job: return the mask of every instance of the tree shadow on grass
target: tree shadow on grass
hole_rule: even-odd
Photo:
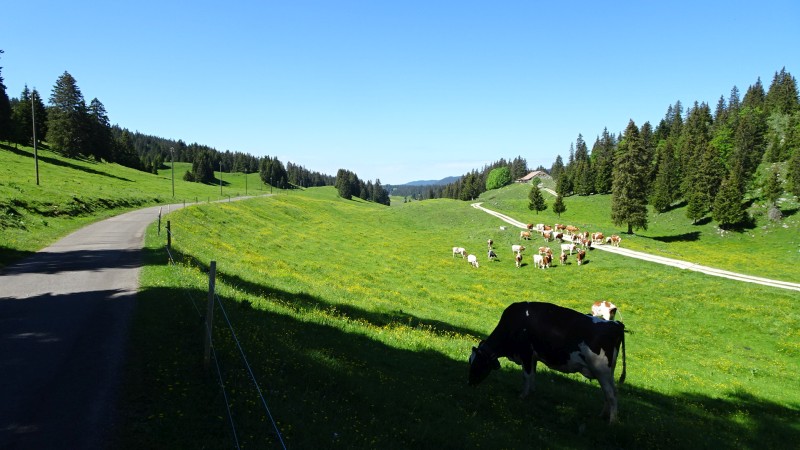
[[[37,160],[57,166],[64,167],[84,172],[95,175],[103,176],[127,182],[134,182],[132,180],[114,175],[98,170],[51,157],[39,155]],[[24,156],[33,159],[34,155],[26,151],[9,146],[0,144],[0,148],[7,150],[20,156]],[[82,160],[90,164],[94,164],[96,162],[86,159]]]
[[[657,240],[657,241],[669,243],[676,242],[693,242],[698,241],[702,233],[699,231],[694,231],[677,235],[665,236],[654,236],[649,239]]]
[[[628,372],[628,383],[619,387],[620,423],[610,426],[598,417],[603,403],[599,385],[576,375],[567,376],[539,367],[535,390],[527,399],[520,399],[520,368],[503,360],[503,367],[476,388],[467,386],[469,343],[453,358],[421,341],[410,345],[380,333],[366,334],[329,322],[312,321],[282,311],[238,307],[232,299],[222,297],[221,302],[252,368],[247,370],[219,308],[214,315],[214,344],[241,446],[265,449],[278,441],[264,407],[248,376],[255,375],[268,408],[289,448],[539,448],[780,448],[800,438],[800,405],[784,406],[735,391],[712,396],[686,393],[667,395],[637,386],[637,370]],[[230,445],[232,436],[214,366],[205,372],[201,367],[203,325],[188,298],[205,299],[203,291],[153,287],[140,293],[138,310],[151,329],[147,336],[134,337],[131,384],[121,404],[127,417],[120,430],[124,447],[164,448]],[[295,294],[273,290],[272,295],[289,301]],[[376,321],[384,323],[393,319],[388,316]]]
[[[448,333],[455,333],[464,335],[479,336],[481,332],[461,327],[454,326],[448,323],[433,319],[421,318],[398,309],[390,312],[380,312],[370,311],[350,305],[340,304],[334,304],[304,292],[289,292],[275,288],[271,286],[250,281],[234,275],[227,274],[220,270],[216,273],[218,281],[233,287],[238,290],[258,297],[269,298],[278,298],[287,305],[293,308],[316,309],[326,311],[335,315],[347,317],[356,321],[365,321],[377,327],[383,327],[389,325],[403,325],[412,328],[425,328],[432,332],[439,334]],[[181,264],[188,264],[201,270],[207,274],[210,265],[192,256],[181,252],[174,248],[170,252],[175,261]]]

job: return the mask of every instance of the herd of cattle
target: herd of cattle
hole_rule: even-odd
[[[600,232],[591,233],[587,232],[581,232],[576,226],[556,224],[552,227],[542,224],[527,224],[527,230],[520,231],[520,240],[530,240],[534,230],[540,234],[547,243],[553,240],[559,240],[561,253],[559,259],[561,265],[567,264],[568,258],[575,252],[575,258],[579,267],[586,259],[586,250],[591,249],[593,245],[606,243],[618,247],[621,241],[621,236],[615,235],[606,237]],[[553,250],[548,246],[539,246],[537,254],[532,255],[534,267],[545,269],[551,267],[553,259]],[[467,260],[469,264],[476,268],[480,266],[477,256],[466,251],[465,247],[452,247],[453,258],[457,255]],[[511,247],[517,269],[523,266],[523,253],[527,248],[521,244],[515,244]],[[498,256],[494,249],[494,241],[490,238],[487,242],[487,258],[491,261],[497,260]]]
[[[533,302],[515,303],[506,308],[492,333],[473,348],[469,360],[469,385],[476,385],[485,379],[492,370],[501,368],[498,358],[504,357],[523,367],[523,389],[520,397],[527,397],[533,384],[537,364],[540,360],[551,369],[566,373],[580,373],[589,379],[598,379],[605,401],[601,416],[612,422],[617,422],[618,407],[614,373],[621,348],[623,369],[618,384],[624,383],[626,375],[624,324],[614,319],[618,308],[609,301],[597,301],[592,306],[590,315],[549,303]],[[558,240],[560,244],[560,264],[565,265],[573,252],[579,266],[585,262],[586,251],[599,244],[619,245],[622,239],[617,235],[605,237],[602,233],[581,232],[576,226],[556,224],[552,227],[541,224],[528,224],[527,229],[520,232],[520,240],[530,240],[533,232],[538,232],[546,242]],[[549,246],[541,246],[532,257],[534,267],[544,269],[552,266],[553,252]],[[451,255],[464,257],[475,269],[479,267],[478,257],[462,247],[453,247]],[[527,248],[521,244],[515,244],[511,247],[516,267],[522,267],[523,253]],[[490,238],[487,242],[487,258],[491,261],[497,260],[493,242]]]

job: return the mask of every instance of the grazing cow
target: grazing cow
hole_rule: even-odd
[[[545,231],[541,233],[545,241],[549,242],[551,240],[552,236],[552,232],[550,231]]]
[[[626,374],[624,324],[612,321],[606,321],[549,303],[533,302],[513,303],[503,312],[499,322],[490,335],[473,348],[469,360],[469,384],[475,386],[484,380],[492,370],[501,368],[498,358],[505,357],[523,367],[523,389],[520,397],[527,397],[534,381],[537,362],[541,361],[551,369],[566,373],[579,372],[589,379],[597,379],[606,400],[601,415],[614,423],[617,419],[617,394],[614,381],[614,373],[621,346],[623,367],[619,382],[623,384]]]
[[[487,256],[489,260],[495,260],[497,257],[496,253],[491,249],[489,249],[487,253]]]
[[[621,241],[621,237],[617,235],[612,235],[606,239],[606,242],[618,248]]]
[[[552,254],[552,249],[551,251],[550,247],[542,246],[543,247],[539,247],[538,252],[540,254],[548,254],[546,253]]]
[[[535,228],[537,232],[541,233],[545,231],[545,225],[541,223],[535,225]]]
[[[525,250],[525,248],[524,246],[515,244],[516,245],[512,245],[512,252],[515,253],[520,253]]]
[[[563,265],[565,265],[567,261],[567,254],[562,252],[560,255],[560,263]]]
[[[453,256],[454,258],[456,254],[460,255],[462,258],[466,257],[466,252],[465,248],[461,247],[454,247],[452,248]]]
[[[526,226],[526,227],[528,231],[532,231],[534,228],[534,224],[528,223]]]
[[[582,265],[583,262],[585,258],[586,253],[584,250],[580,249],[578,249],[576,257],[577,263],[579,266]]]
[[[566,229],[566,226],[562,224],[555,224],[554,227],[555,230],[558,231],[562,231]]]
[[[543,262],[544,256],[540,254],[537,254],[533,255],[533,261],[534,267],[540,268],[544,268],[544,264]]]
[[[522,261],[522,257],[521,253],[516,253],[515,256],[515,264],[517,268],[520,268],[521,266]]]
[[[563,233],[559,233],[555,234],[555,239],[562,243],[563,243],[564,239],[564,237]]]
[[[488,249],[491,250],[493,247],[493,241],[492,239],[488,239],[487,242]]]
[[[604,239],[603,233],[601,232],[594,232],[596,233],[592,233],[591,240],[592,238],[592,242],[597,243],[602,243]]]
[[[572,234],[574,234],[578,232],[579,230],[579,228],[571,225],[567,225],[569,226],[566,226],[566,231]]]
[[[521,239],[530,240],[531,238],[531,232],[529,231],[520,231],[520,237]]]
[[[595,301],[591,307],[592,315],[596,317],[601,317],[606,320],[614,320],[615,316],[617,312],[617,307],[612,303],[608,301]]]
[[[563,254],[563,252],[567,252],[571,255],[572,253],[575,249],[575,244],[573,243],[569,244],[561,244],[561,250]]]
[[[478,268],[479,266],[479,264],[477,258],[474,254],[470,254],[467,256],[467,260],[473,267]]]

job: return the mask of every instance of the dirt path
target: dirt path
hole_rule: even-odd
[[[683,269],[744,282],[754,283],[777,288],[800,291],[800,283],[796,283],[769,279],[727,271],[697,264],[670,258],[668,258],[608,245],[596,245],[592,248],[599,250],[608,252]],[[481,203],[474,203],[470,206],[499,218],[505,222],[522,229],[527,229],[527,224],[521,222],[506,215],[483,207]]]

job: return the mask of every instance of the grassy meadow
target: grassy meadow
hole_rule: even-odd
[[[161,169],[157,175],[121,166],[89,160],[69,159],[47,150],[38,149],[39,176],[40,182],[37,187],[33,148],[0,145],[0,264],[0,268],[15,260],[40,249],[86,224],[136,208],[169,203],[214,201],[229,196],[264,193],[266,188],[261,184],[257,174],[249,174],[246,181],[243,173],[222,174],[222,196],[219,186],[185,182],[181,176],[192,167],[190,163],[175,163],[175,195],[173,199],[171,169]]]
[[[483,206],[506,214],[525,222],[550,224],[558,223],[575,225],[583,231],[601,231],[606,236],[618,233],[622,238],[622,247],[741,273],[792,282],[800,282],[800,271],[789,269],[800,264],[800,204],[795,197],[783,198],[778,204],[785,218],[779,222],[772,222],[767,217],[767,207],[761,202],[754,202],[748,211],[756,222],[751,226],[739,231],[721,231],[714,222],[707,219],[694,224],[687,218],[685,204],[661,214],[650,211],[648,230],[635,230],[633,235],[627,235],[627,227],[617,227],[611,222],[610,215],[611,195],[571,196],[564,199],[567,210],[559,217],[551,211],[554,197],[543,191],[549,209],[538,214],[529,210],[527,197],[531,185],[517,184],[487,193],[481,199]]]
[[[224,448],[236,442],[243,448],[270,448],[277,444],[270,420],[245,372],[221,309],[214,311],[214,340],[237,435],[232,434],[214,367],[202,368],[202,337],[209,261],[217,263],[217,292],[288,448],[787,448],[800,440],[800,317],[797,292],[739,283],[592,250],[584,266],[572,263],[543,270],[534,269],[529,250],[523,268],[515,269],[510,246],[518,241],[518,231],[458,200],[430,200],[387,207],[337,198],[334,188],[316,188],[232,203],[202,204],[171,213],[175,265],[168,265],[163,239],[151,225],[146,236],[146,260],[132,333],[121,430],[115,445],[121,448]],[[627,327],[628,382],[619,387],[620,423],[610,427],[597,417],[603,405],[599,385],[578,375],[564,375],[539,366],[535,392],[521,401],[521,369],[508,361],[477,388],[467,386],[469,350],[492,331],[505,307],[515,301],[549,301],[585,312],[599,298],[617,303]],[[680,225],[659,217],[647,233],[623,238],[623,246],[681,257],[687,254],[706,264],[744,270],[729,254],[782,229],[752,229],[760,239],[729,235],[718,236],[704,225],[694,228]],[[610,233],[607,198],[566,198],[567,210],[560,221]],[[526,208],[527,186],[513,186],[484,195],[480,202],[523,220],[551,223],[544,212],[539,220]],[[785,280],[798,280],[792,265],[774,262],[747,269]],[[751,244],[752,260],[792,257],[765,245]],[[463,246],[480,257],[477,270],[450,253],[453,246]],[[500,261],[486,260],[486,239],[493,238]],[[682,236],[699,231],[697,239]]]

